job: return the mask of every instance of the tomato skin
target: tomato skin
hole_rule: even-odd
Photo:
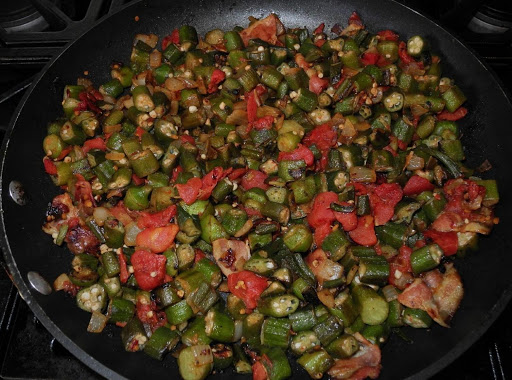
[[[321,23],[314,31],[313,34],[318,34],[323,33],[325,27],[325,23]]]
[[[256,361],[252,366],[253,380],[264,380],[268,379],[268,375],[266,370],[263,364],[259,361]]]
[[[428,230],[423,232],[424,236],[433,240],[443,251],[445,256],[450,256],[456,254],[458,250],[458,239],[456,231],[442,232],[434,230]]]
[[[131,263],[134,269],[134,275],[140,288],[145,291],[149,291],[163,284],[165,279],[165,273],[166,256],[160,255],[143,250],[137,250],[131,257]]]
[[[179,226],[175,224],[171,224],[163,227],[148,228],[142,231],[137,235],[136,239],[136,243],[137,247],[141,247],[149,249],[153,252],[158,253],[164,252],[167,249],[173,244],[175,237],[179,230]]]
[[[305,136],[303,140],[304,144],[308,147],[315,144],[319,150],[326,150],[336,145],[337,139],[337,134],[329,124],[322,124],[314,129]]]
[[[136,186],[137,186],[141,185],[145,183],[145,179],[138,177],[134,172],[131,177],[132,180]]]
[[[260,188],[266,190],[270,187],[264,182],[267,178],[267,175],[259,170],[249,169],[247,173],[242,177],[241,186],[246,190],[256,187]]]
[[[57,158],[59,161],[63,159],[70,153],[73,148],[71,145],[63,149],[59,156]]]
[[[176,187],[180,196],[187,205],[189,205],[193,203],[197,200],[200,190],[202,186],[202,182],[200,178],[195,177],[190,179],[184,184],[176,184]]]
[[[309,90],[313,92],[318,95],[324,90],[328,87],[329,83],[328,79],[320,78],[316,75],[314,75],[310,78],[309,85]]]
[[[196,145],[195,141],[193,137],[189,135],[180,135],[180,141],[184,143],[189,143],[195,146]]]
[[[178,29],[174,29],[171,34],[171,35],[166,36],[162,41],[162,50],[165,50],[171,43],[175,44],[179,44],[179,33]]]
[[[102,138],[98,137],[93,139],[87,140],[85,141],[82,147],[82,151],[86,154],[89,151],[93,149],[98,149],[104,151],[107,149],[105,141]]]
[[[358,244],[366,246],[372,246],[377,243],[377,239],[374,228],[374,219],[371,215],[367,215],[358,218],[357,227],[353,230],[348,232],[351,239],[355,241]]]
[[[382,30],[377,33],[381,40],[392,41],[398,41],[399,39],[399,35],[394,32],[390,30]]]
[[[310,149],[305,146],[301,144],[298,144],[297,148],[290,152],[281,151],[278,156],[278,161],[286,160],[295,161],[304,160],[307,166],[311,166],[314,162],[314,158],[313,154]]]
[[[380,55],[379,53],[373,52],[366,52],[362,55],[361,60],[361,61],[365,66],[370,65],[375,65],[379,61]]]
[[[249,271],[246,270],[233,273],[228,276],[228,287],[230,292],[244,301],[247,308],[252,310],[252,309],[256,308],[260,295],[268,287],[266,278]]]
[[[424,191],[431,191],[436,187],[426,179],[417,175],[413,175],[408,181],[404,187],[403,191],[404,195],[408,196],[418,194]]]
[[[176,205],[172,205],[161,211],[153,213],[145,212],[141,212],[139,217],[137,221],[137,226],[141,229],[149,228],[162,227],[168,224],[171,218],[176,215],[177,208]]]
[[[348,22],[349,24],[353,24],[361,26],[363,25],[362,21],[360,17],[357,12],[354,11],[349,18]]]
[[[256,98],[255,91],[251,91],[248,96],[247,99],[247,115],[249,123],[251,124],[256,120],[257,116],[257,112],[258,104]]]
[[[206,174],[201,180],[202,184],[200,189],[198,198],[202,200],[206,200],[210,197],[211,193],[220,180],[221,180],[231,173],[232,169],[227,169],[226,171],[221,167],[216,167]]]
[[[437,115],[437,119],[440,120],[456,121],[461,119],[467,115],[468,111],[466,108],[461,106],[456,110],[453,112],[443,111],[438,114]]]
[[[275,118],[269,115],[267,116],[261,117],[254,121],[252,125],[256,130],[271,129]]]
[[[125,255],[122,253],[121,252],[118,256],[120,267],[120,279],[121,283],[125,284],[127,281],[129,277],[129,273],[127,269],[127,263]]]
[[[117,205],[113,207],[109,210],[111,214],[125,226],[132,222],[133,220],[132,216],[129,214],[139,214],[133,211],[130,211],[125,207],[123,202],[121,200]]]
[[[231,180],[235,180],[241,177],[246,173],[247,173],[248,169],[244,168],[239,168],[232,170],[232,171],[228,176],[229,179]],[[230,169],[232,169],[231,167]]]
[[[226,76],[224,72],[222,70],[218,69],[214,69],[211,76],[210,81],[208,85],[208,93],[212,93],[216,92],[218,88],[217,87],[220,83],[224,81]]]
[[[57,175],[57,168],[53,161],[50,159],[46,157],[43,160],[43,162],[44,168],[47,174],[52,175]]]
[[[134,135],[138,137],[140,142],[141,136],[145,133],[147,132],[142,128],[139,126],[137,126],[136,131],[135,129]]]

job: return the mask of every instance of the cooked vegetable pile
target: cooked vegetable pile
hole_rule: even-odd
[[[232,366],[237,373],[252,374],[255,380],[281,380],[293,375],[285,352],[290,351],[312,378],[355,379],[379,377],[381,346],[398,327],[431,328],[433,321],[447,328],[463,296],[463,285],[452,260],[476,248],[478,234],[488,234],[498,221],[492,211],[499,198],[495,180],[477,178],[465,165],[458,121],[466,115],[464,92],[448,78],[442,76],[440,60],[423,37],[413,36],[405,43],[390,29],[371,34],[355,12],[344,29],[335,24],[328,36],[322,23],[312,34],[306,29],[286,29],[275,15],[252,21],[248,29],[212,30],[201,40],[193,26],[180,26],[158,44],[157,35],[136,35],[129,64],[112,64],[111,79],[96,90],[86,78],[64,88],[64,117],[50,124],[44,143],[44,169],[64,192],[52,200],[43,229],[60,245],[65,243],[74,256],[70,273],[59,276],[53,286],[74,296],[79,307],[92,315],[88,330],[99,334],[108,322],[120,326],[123,347],[128,351],[142,351],[157,359],[174,350],[183,379],[198,380]]]

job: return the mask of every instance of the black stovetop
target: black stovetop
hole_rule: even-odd
[[[131,0],[17,0],[13,2],[0,0],[0,115],[0,139],[5,133],[7,123],[33,78],[46,62],[70,40],[98,18]],[[61,346],[41,324],[18,294],[7,274],[0,265],[0,379],[100,379],[100,377]],[[482,56],[485,61],[492,67],[507,89],[512,93],[512,2],[503,5],[499,0],[433,0],[426,2],[419,0],[401,0],[406,4],[425,13],[449,27]],[[503,313],[485,334],[465,353],[437,375],[433,379],[488,379],[503,380],[512,376],[512,330],[509,326],[512,319],[512,304],[509,304]]]

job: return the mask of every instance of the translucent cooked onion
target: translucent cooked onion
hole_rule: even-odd
[[[93,311],[87,329],[88,332],[97,333],[101,333],[105,327],[107,323],[108,319],[108,317],[99,312],[95,311]]]
[[[57,277],[53,284],[54,290],[57,291],[63,290],[67,287],[65,286],[70,283],[70,280],[67,274],[65,273],[63,273]]]
[[[335,302],[333,294],[328,290],[330,289],[324,289],[322,290],[317,292],[318,299],[319,299],[322,304],[329,308],[334,308],[335,306]]]
[[[96,207],[93,212],[93,216],[95,221],[99,226],[103,226],[103,225],[106,220],[111,214],[107,208],[103,207]]]
[[[235,326],[234,330],[233,341],[237,341],[241,339],[243,330],[243,324],[242,320],[235,320],[234,325]]]
[[[149,54],[149,63],[151,68],[156,68],[160,66],[162,62],[162,55],[160,51],[156,50],[155,50]]]
[[[138,224],[134,222],[130,222],[125,228],[124,244],[128,246],[135,246],[136,242],[136,238],[138,234],[138,233],[142,231],[137,225]]]

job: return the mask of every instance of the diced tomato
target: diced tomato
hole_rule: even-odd
[[[228,276],[228,287],[230,292],[244,301],[247,308],[252,310],[256,307],[261,294],[267,287],[267,281],[264,277],[257,275],[249,271],[245,270],[243,271],[233,273]]]
[[[315,229],[320,227],[323,225],[330,225],[335,219],[334,211],[330,208],[330,204],[334,202],[338,202],[338,195],[333,192],[324,192],[316,195],[313,204],[312,210],[307,216],[307,220],[310,226]]]
[[[180,196],[187,205],[194,203],[197,199],[200,191],[203,185],[202,179],[194,177],[190,179],[184,184],[176,184],[176,187]]]
[[[239,178],[245,174],[248,170],[247,168],[236,168],[238,169],[234,169],[228,176],[229,180],[234,180]]]
[[[106,151],[107,148],[105,142],[102,138],[98,137],[97,138],[86,140],[84,144],[83,145],[82,150],[85,154],[89,151],[93,149],[98,149],[104,151]]]
[[[74,197],[76,201],[84,202],[90,201],[92,204],[92,206],[96,206],[96,203],[92,193],[92,189],[91,184],[87,181],[85,179],[81,174],[75,174],[77,180],[74,186]]]
[[[129,224],[134,220],[130,214],[131,213],[136,213],[132,211],[128,211],[128,210],[124,205],[122,201],[120,201],[113,207],[109,209],[110,213],[125,226]]]
[[[329,224],[324,224],[315,229],[314,234],[314,240],[317,247],[321,247],[324,240],[331,232],[332,228]]]
[[[461,106],[456,110],[453,112],[443,111],[438,114],[437,115],[438,120],[441,120],[456,121],[461,119],[467,115],[468,111],[466,108]]]
[[[179,31],[177,28],[173,30],[171,34],[165,37],[164,38],[162,42],[162,50],[165,50],[171,43],[175,44],[179,44]]]
[[[199,249],[196,248],[195,250],[195,254],[194,261],[196,263],[200,261],[206,257],[203,251]]]
[[[45,168],[46,173],[50,174],[51,175],[57,175],[57,168],[54,162],[50,159],[46,157],[43,160],[44,170]]]
[[[309,83],[309,90],[313,92],[318,95],[323,91],[329,86],[329,82],[328,80],[323,78],[320,78],[316,75],[314,75],[310,78]]]
[[[175,183],[179,174],[179,173],[183,172],[183,168],[180,166],[178,166],[174,168],[172,172],[171,181],[173,183]]]
[[[170,35],[168,35],[164,37],[162,41],[162,50],[165,50],[172,42],[172,36]]]
[[[361,63],[366,66],[369,65],[374,65],[378,62],[380,57],[381,57],[379,53],[375,52],[365,52],[361,57]]]
[[[458,239],[456,231],[442,232],[434,230],[428,230],[423,232],[424,236],[433,240],[443,251],[445,256],[448,256],[456,254],[458,250]]]
[[[394,32],[390,30],[382,30],[377,33],[381,40],[392,41],[398,41],[399,39],[399,35]]]
[[[139,287],[143,290],[150,291],[164,283],[165,274],[166,256],[160,255],[143,250],[137,250],[131,257],[131,263],[134,269],[134,275]]]
[[[270,14],[270,15],[253,23],[247,28],[241,31],[240,35],[246,47],[251,39],[260,39],[273,45],[283,46],[282,42],[278,39],[278,35],[284,34],[284,27],[278,17],[274,14]]]
[[[413,195],[418,194],[424,191],[431,191],[436,187],[426,179],[417,175],[413,175],[408,181],[404,187],[403,191],[404,195],[409,196]]]
[[[399,44],[398,53],[402,63],[407,64],[414,62],[415,62],[415,59],[408,54],[407,51],[406,43],[403,41],[402,40]]]
[[[278,156],[278,161],[288,160],[289,161],[295,161],[304,160],[307,166],[311,166],[314,162],[314,158],[313,154],[310,149],[305,146],[301,144],[298,144],[297,148],[290,152],[281,151]]]
[[[225,74],[222,70],[218,69],[214,69],[211,76],[210,80],[208,84],[208,93],[213,93],[217,91],[218,89],[218,85],[225,80],[226,75]]]
[[[318,34],[323,33],[325,27],[325,23],[321,23],[314,31],[313,34]]]
[[[329,124],[322,124],[314,129],[310,132],[304,137],[303,142],[308,147],[315,144],[319,150],[326,150],[336,145],[337,139],[337,134]]]
[[[393,216],[394,212],[394,208],[398,202],[402,199],[403,193],[399,184],[395,183],[392,184],[384,183],[376,187],[370,194],[370,202],[372,213],[375,218],[375,225],[379,226],[388,222]]]
[[[379,202],[372,206],[372,214],[374,215],[375,219],[375,225],[378,226],[386,224],[387,222],[391,220],[394,214],[394,207],[390,205],[383,203]]]
[[[141,185],[145,183],[145,181],[144,179],[139,177],[134,173],[133,172],[131,178],[135,185],[137,186]]]
[[[265,183],[266,178],[267,180],[267,175],[259,170],[249,169],[247,173],[242,177],[241,186],[246,190],[256,187],[267,190],[270,186]]]
[[[125,284],[127,281],[129,277],[129,273],[127,269],[127,263],[125,255],[121,252],[118,256],[120,268],[120,280],[122,284]]]
[[[198,198],[202,200],[206,200],[210,197],[211,193],[219,181],[226,177],[227,175],[231,173],[232,169],[231,168],[225,171],[222,167],[216,167],[205,175],[202,179],[202,184],[201,188],[199,192]]]
[[[326,40],[324,39],[319,39],[315,41],[314,44],[314,45],[318,47],[322,47],[325,44]]]
[[[356,211],[351,211],[353,212],[334,212],[336,219],[342,226],[345,231],[349,231],[354,230],[357,226],[357,216]],[[348,205],[348,203],[342,202],[340,203],[343,205]]]
[[[70,145],[68,146],[62,150],[60,154],[57,158],[59,161],[63,159],[70,153],[73,148],[74,147]]]
[[[260,361],[256,361],[252,366],[253,380],[266,380],[268,379],[268,375],[266,370],[264,366]]]
[[[367,215],[358,218],[357,227],[353,230],[348,232],[351,239],[358,244],[366,246],[372,246],[377,243],[377,239],[374,228],[374,221],[373,216]]]
[[[163,252],[170,247],[173,243],[175,237],[179,230],[178,225],[174,224],[169,224],[171,225],[161,227],[149,228],[142,231],[137,235],[136,239],[136,243],[137,247],[150,249],[153,253],[159,253]]]
[[[140,140],[143,134],[144,135],[147,131],[142,128],[139,126],[137,126],[136,131],[135,129],[134,135],[138,137],[139,139]]]
[[[259,118],[252,123],[252,128],[253,126],[256,130],[271,129],[272,126],[274,121],[274,117],[269,115],[261,118]]]
[[[353,24],[361,26],[363,25],[362,21],[359,15],[354,11],[349,18],[348,22],[349,24]]]
[[[153,213],[145,212],[141,212],[139,217],[137,221],[137,224],[140,229],[160,227],[167,225],[170,221],[172,217],[176,215],[176,211],[177,209],[176,205],[172,205],[161,211]]]
[[[249,123],[251,124],[256,120],[257,116],[258,101],[257,96],[256,90],[252,90],[247,96],[247,115]]]
[[[179,136],[181,137],[179,138],[182,143],[189,143],[195,146],[196,144],[196,143],[193,137],[189,135],[184,134]]]

